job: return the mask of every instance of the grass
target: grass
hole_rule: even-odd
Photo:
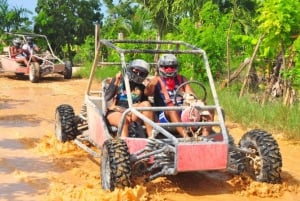
[[[229,90],[225,89],[226,90],[219,91],[219,95],[220,103],[224,109],[227,116],[232,120],[239,123],[248,128],[263,128],[263,129],[271,132],[282,133],[286,138],[300,140],[300,116],[299,107],[295,106],[291,107],[284,106],[281,102],[270,103],[263,105],[253,100],[248,96],[246,96],[239,98],[237,94]]]
[[[121,71],[121,67],[119,66],[109,66],[105,67],[97,67],[95,74],[95,78],[98,80],[102,80],[108,77],[114,77],[117,72]],[[76,72],[74,76],[82,78],[89,78],[91,70],[92,64],[93,63],[86,63],[77,71]]]

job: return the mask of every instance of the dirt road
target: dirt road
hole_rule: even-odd
[[[283,139],[281,134],[274,135],[280,146],[283,162],[282,184],[267,184],[254,182],[244,177],[235,177],[223,172],[209,172],[187,173],[167,178],[160,178],[148,183],[144,183],[132,189],[118,190],[111,192],[105,192],[100,187],[99,159],[94,159],[71,143],[62,144],[56,141],[54,134],[54,118],[55,108],[63,102],[72,105],[76,113],[79,113],[88,80],[79,79],[64,80],[58,77],[45,78],[39,84],[33,84],[26,80],[18,80],[11,76],[0,74],[0,201],[86,201],[121,201],[125,200],[136,201],[144,200],[163,201],[180,201],[184,200],[193,201],[199,200],[222,201],[300,201],[300,161],[300,145]],[[246,130],[233,123],[228,123],[228,128],[237,141]]]

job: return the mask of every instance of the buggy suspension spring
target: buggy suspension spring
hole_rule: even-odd
[[[152,169],[165,167],[170,168],[174,167],[174,153],[173,149],[169,145],[162,141],[157,139],[152,139],[148,141],[146,148],[148,150],[162,150],[161,152],[154,154],[154,164],[149,168],[150,172]]]

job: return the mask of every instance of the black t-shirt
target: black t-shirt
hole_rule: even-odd
[[[127,95],[125,87],[125,83],[123,79],[121,81],[119,86],[115,86],[115,78],[113,78],[110,84],[106,90],[105,93],[105,100],[108,101],[115,97],[116,99],[116,105],[120,106],[121,107],[128,108],[128,102]],[[147,100],[147,96],[145,96],[144,91],[145,87],[143,84],[139,84],[132,81],[130,81],[130,89],[133,103],[136,103],[141,102]]]

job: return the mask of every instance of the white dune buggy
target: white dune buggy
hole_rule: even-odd
[[[263,182],[274,183],[280,182],[281,176],[282,159],[278,145],[270,133],[259,129],[250,130],[242,136],[238,144],[234,143],[233,137],[229,134],[224,121],[224,114],[218,99],[207,57],[205,51],[185,42],[178,41],[109,40],[101,39],[98,44],[98,52],[106,52],[108,61],[100,63],[104,66],[110,64],[115,65],[120,64],[124,76],[127,93],[130,94],[129,81],[126,72],[126,66],[131,58],[147,58],[143,55],[153,55],[152,62],[156,54],[167,53],[176,54],[179,58],[190,55],[201,61],[209,80],[209,92],[202,83],[192,80],[182,84],[179,88],[187,84],[194,85],[195,95],[186,97],[184,105],[168,107],[134,107],[129,95],[129,108],[122,114],[122,120],[117,128],[111,127],[105,118],[107,105],[104,98],[105,90],[109,79],[103,80],[101,91],[92,91],[91,88],[99,55],[96,54],[81,112],[76,116],[71,105],[63,104],[57,107],[55,117],[55,135],[60,142],[73,141],[79,146],[95,157],[101,157],[101,184],[104,189],[110,190],[135,185],[136,178],[142,177],[149,181],[162,176],[173,175],[183,172],[225,170],[235,174],[247,173],[255,180]],[[199,122],[195,121],[171,123],[163,123],[150,120],[143,115],[140,111],[147,110],[155,112],[170,110],[182,111],[188,109],[197,110],[201,113],[208,110],[215,110],[215,120],[211,122],[203,121]],[[149,138],[134,137],[120,138],[125,116],[131,112],[153,127],[153,135]],[[173,130],[177,125],[193,131],[192,137],[183,138],[177,137]],[[212,126],[216,132],[207,136],[202,136],[199,130],[204,126]],[[119,55],[120,62],[109,62],[110,55]],[[211,104],[204,105],[200,100],[206,99],[207,94],[211,95]],[[176,95],[181,90],[177,90]]]
[[[58,74],[63,75],[65,79],[71,79],[72,75],[72,65],[70,61],[63,61],[57,57],[54,53],[50,44],[46,36],[37,34],[29,33],[7,33],[8,37],[12,42],[12,39],[17,37],[21,39],[24,45],[27,41],[27,37],[31,37],[35,39],[34,40],[47,45],[47,49],[43,52],[39,53],[35,53],[29,57],[29,66],[27,66],[23,63],[16,62],[11,56],[10,52],[9,47],[4,47],[4,53],[1,57],[1,64],[0,66],[4,72],[10,72],[14,73],[18,76],[28,75],[31,82],[35,83],[39,82],[41,78],[49,74]],[[33,56],[37,58],[38,62],[31,60]]]

